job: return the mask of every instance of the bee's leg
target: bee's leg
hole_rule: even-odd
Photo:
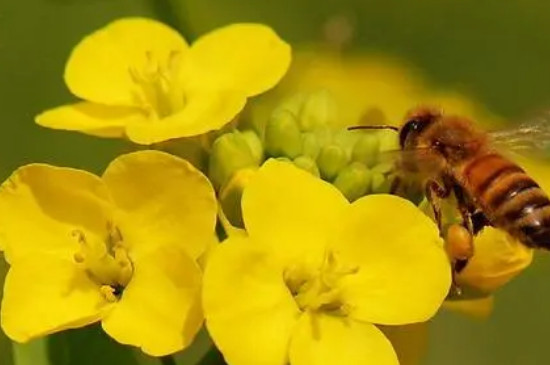
[[[470,232],[472,238],[484,227],[490,225],[490,222],[483,212],[475,208],[466,198],[463,189],[458,184],[454,184],[454,191],[462,218],[464,227]],[[468,258],[456,260],[455,267],[456,272],[461,272],[466,266],[468,262]],[[472,240],[472,256],[473,254],[473,238]]]
[[[474,233],[474,229],[473,225],[472,218],[473,207],[469,203],[466,198],[463,189],[457,184],[453,182],[453,189],[457,202],[458,208],[460,212],[462,218],[462,222],[463,226],[467,229],[472,236]]]
[[[481,231],[484,227],[493,225],[491,223],[485,214],[481,211],[480,210],[476,210],[472,212],[470,217],[472,222],[474,235],[475,235]]]
[[[449,196],[450,191],[445,186],[440,184],[434,180],[430,180],[426,182],[425,190],[425,194],[428,201],[432,208],[435,219],[441,236],[443,236],[441,217],[441,213],[440,200]]]
[[[393,195],[398,195],[402,188],[402,179],[399,177],[401,176],[395,176],[391,184],[389,193]]]

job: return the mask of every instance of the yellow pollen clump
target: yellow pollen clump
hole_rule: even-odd
[[[74,230],[71,235],[76,238],[80,244],[80,250],[73,255],[74,261],[85,269],[91,279],[101,286],[101,292],[109,302],[117,299],[118,291],[123,289],[130,282],[133,272],[133,266],[129,257],[120,232],[118,228],[109,223],[107,229],[108,233],[105,240],[93,239],[88,239],[82,230]]]
[[[112,302],[116,302],[117,300],[117,298],[115,294],[115,289],[112,287],[108,285],[104,285],[100,287],[100,291],[107,301]]]
[[[304,268],[296,267],[290,269],[285,272],[285,281],[295,300],[301,310],[306,311],[320,311],[329,312],[333,314],[345,314],[347,311],[346,305],[341,298],[341,291],[339,285],[342,278],[348,275],[352,275],[358,272],[358,267],[343,265],[337,261],[334,252],[329,251],[326,255],[320,267],[316,270],[307,272]]]
[[[177,69],[179,61],[179,52],[172,50],[166,62],[162,62],[154,58],[151,52],[146,52],[146,62],[142,69],[130,68],[128,71],[133,82],[138,86],[139,90],[135,92],[134,96],[136,100],[144,109],[151,119],[161,119],[174,113],[184,107],[185,101],[183,91],[177,87]]]

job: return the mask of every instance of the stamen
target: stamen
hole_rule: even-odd
[[[146,51],[145,56],[145,63],[141,68],[131,67],[128,70],[130,77],[135,84],[139,87],[138,91],[134,92],[134,97],[148,115],[153,119],[161,119],[184,107],[185,101],[184,95],[177,81],[177,73],[180,60],[180,52],[173,49],[165,60],[158,60],[151,51]]]
[[[294,297],[300,309],[307,311],[318,311],[329,312],[336,315],[346,315],[350,309],[348,305],[343,301],[340,283],[343,277],[356,274],[359,270],[359,266],[351,266],[342,264],[337,258],[333,251],[328,251],[325,255],[323,262],[316,273],[308,273],[295,267],[291,268],[284,273],[285,282],[291,293]]]
[[[133,266],[124,243],[122,234],[118,227],[111,222],[107,222],[107,233],[103,239],[98,239],[94,234],[87,238],[82,230],[78,229],[71,231],[71,236],[75,238],[81,246],[79,250],[73,254],[73,258],[76,263],[82,266],[90,278],[92,280],[101,286],[101,291],[107,300],[112,301],[117,300],[118,294],[116,292],[121,293],[131,280],[133,272]]]
[[[79,243],[84,244],[86,244],[86,238],[84,232],[80,230],[76,229],[71,232],[71,236],[77,239]]]
[[[100,287],[100,291],[101,293],[108,302],[116,302],[117,300],[117,298],[115,294],[115,289],[112,287],[108,285],[104,285]]]
[[[80,264],[84,262],[85,260],[85,255],[81,252],[76,252],[73,256],[73,258],[75,262]]]

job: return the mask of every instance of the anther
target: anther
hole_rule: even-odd
[[[81,230],[76,229],[72,231],[71,234],[72,237],[77,239],[79,243],[84,244],[86,244],[86,238],[84,234]]]
[[[74,261],[77,263],[83,263],[85,260],[85,255],[81,252],[76,252],[73,256]]]
[[[117,300],[117,298],[115,294],[115,289],[109,285],[103,285],[102,287],[101,285],[100,291],[104,297],[108,302],[116,302]]]

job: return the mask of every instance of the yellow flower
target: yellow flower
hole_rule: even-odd
[[[118,157],[110,164],[101,178],[84,171],[41,164],[32,164],[19,168],[2,186],[0,192],[0,234],[6,246],[6,258],[11,265],[5,283],[1,312],[1,325],[6,334],[15,341],[21,342],[66,329],[79,327],[101,320],[103,329],[118,342],[141,347],[144,352],[153,355],[164,355],[180,350],[189,344],[202,323],[200,304],[201,273],[196,262],[213,236],[217,206],[213,190],[207,179],[186,161],[158,151],[142,151]]]
[[[408,201],[391,195],[371,195],[350,203],[335,187],[288,163],[269,159],[259,170],[244,190],[242,201],[244,222],[248,235],[233,235],[213,251],[205,271],[203,290],[203,306],[208,330],[227,361],[233,365],[260,364],[347,364],[397,364],[397,357],[390,343],[374,324],[398,325],[425,321],[435,313],[446,296],[450,283],[450,268],[435,224]]]
[[[477,289],[485,293],[490,293],[503,286],[519,274],[531,264],[533,256],[533,250],[527,247],[517,240],[513,238],[504,231],[490,227],[485,227],[474,239],[475,252],[473,257],[469,261],[465,268],[457,275],[456,280],[458,284]]]
[[[35,118],[38,124],[55,129],[72,130],[102,137],[126,137],[138,144],[151,144],[175,138],[197,135],[219,128],[236,116],[245,105],[247,98],[261,93],[273,87],[285,73],[290,63],[290,47],[268,27],[260,24],[233,24],[204,35],[190,46],[176,31],[163,24],[150,19],[136,18],[126,18],[111,23],[83,39],[73,50],[66,66],[64,78],[69,90],[84,101],[44,112]]]

